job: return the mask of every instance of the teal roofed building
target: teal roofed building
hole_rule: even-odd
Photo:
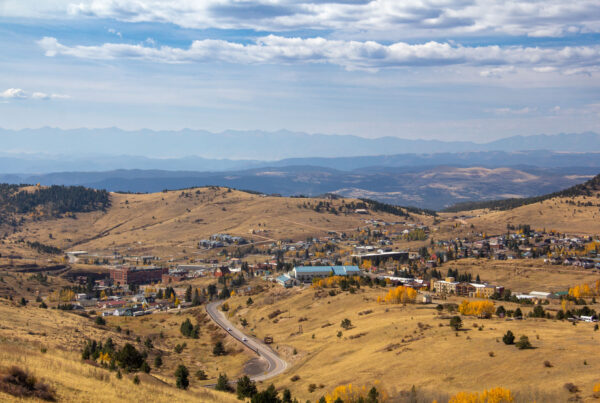
[[[300,266],[294,268],[291,273],[291,276],[297,280],[303,282],[312,282],[313,278],[322,278],[334,275],[339,276],[353,276],[360,275],[361,272],[358,266]]]

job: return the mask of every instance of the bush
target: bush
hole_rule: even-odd
[[[554,366],[550,363],[551,362],[547,360],[545,361],[544,362],[544,366],[548,368],[550,368]]]
[[[154,364],[156,368],[160,368],[163,364],[163,361],[161,356],[159,355],[157,356],[156,356],[154,360]]]
[[[182,389],[187,389],[189,385],[189,378],[188,380],[189,373],[188,369],[183,365],[179,365],[175,371],[176,383],[177,388]]]
[[[221,356],[226,355],[226,351],[221,341],[218,341],[215,345],[213,349],[213,354],[216,356]]]
[[[514,341],[515,337],[512,331],[508,330],[502,339],[505,344],[508,345],[514,344]]]
[[[197,371],[196,374],[195,374],[198,380],[204,380],[208,379],[208,377],[204,370],[201,370],[201,369]]]
[[[0,391],[16,397],[33,397],[48,401],[56,401],[56,392],[49,386],[40,382],[32,375],[23,369],[13,366],[4,374],[0,378]]]
[[[145,361],[143,355],[137,351],[135,347],[129,343],[126,343],[120,351],[116,354],[116,358],[119,363],[121,367],[129,371],[135,371],[139,369]]]
[[[140,369],[145,373],[150,373],[151,369],[149,365],[146,361],[144,361],[141,366]]]
[[[95,324],[101,326],[107,325],[106,324],[106,322],[104,318],[100,316],[97,316],[95,320]]]
[[[248,376],[244,376],[239,378],[237,384],[236,390],[238,399],[242,400],[245,398],[252,398],[257,392],[256,384]]]
[[[137,385],[140,383],[140,379],[139,379],[138,375],[135,375],[133,379],[133,383]]]
[[[352,325],[351,321],[347,318],[346,318],[341,321],[341,327],[347,330],[352,327]]]
[[[462,319],[458,316],[453,316],[450,320],[450,326],[453,330],[458,331],[461,327],[462,329]]]
[[[230,392],[232,391],[231,385],[230,387],[229,382],[227,375],[225,374],[219,374],[215,388],[215,390],[219,391],[223,391]]]
[[[523,335],[522,335],[517,343],[515,344],[518,349],[528,349],[532,348],[532,346],[527,336]]]

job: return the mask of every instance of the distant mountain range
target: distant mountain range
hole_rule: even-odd
[[[269,193],[316,196],[325,193],[335,193],[346,196],[365,197],[395,204],[434,209],[441,209],[458,203],[520,197],[530,197],[554,192],[584,181],[600,172],[600,135],[593,133],[523,136],[512,137],[486,143],[410,140],[390,137],[371,139],[345,135],[315,135],[282,131],[271,133],[257,131],[212,133],[204,131],[125,131],[118,129],[94,129],[66,130],[44,128],[18,131],[0,130],[3,148],[0,152],[0,182],[80,185],[113,191],[148,192],[208,185],[218,185]]]
[[[82,155],[12,154],[0,152],[0,174],[41,174],[57,172],[93,172],[119,170],[158,170],[173,171],[218,172],[273,167],[304,166],[320,167],[344,171],[362,170],[376,168],[430,167],[443,165],[468,167],[477,166],[492,168],[503,167],[521,167],[526,166],[548,168],[583,167],[600,168],[600,152],[571,153],[537,150],[509,152],[502,151],[418,154],[374,155],[376,156],[291,158],[273,161],[216,159],[197,157],[167,158],[154,158],[126,155],[119,156],[103,155]]]
[[[78,156],[97,155],[116,157],[125,155],[142,156],[153,159],[195,157],[215,159],[272,161],[289,158],[342,157],[408,154],[427,154],[502,151],[509,152],[528,150],[543,150],[561,152],[600,152],[600,135],[590,132],[575,134],[516,136],[485,143],[411,139],[393,137],[365,138],[349,135],[310,134],[286,131],[271,132],[257,131],[227,131],[215,133],[200,130],[162,131],[143,130],[125,131],[117,128],[64,130],[53,128],[13,130],[0,129],[3,153],[17,153]],[[228,164],[228,169],[237,169]]]
[[[521,169],[508,168],[460,167],[443,166],[433,167],[374,167],[349,171],[342,171],[329,168],[306,166],[291,166],[287,167],[272,167],[223,172],[205,172],[150,170],[121,170],[102,172],[69,172],[38,175],[0,175],[0,182],[78,185],[113,191],[142,192],[156,192],[166,189],[180,189],[199,186],[216,185],[263,192],[269,194],[317,196],[326,193],[335,193],[349,197],[368,198],[399,205],[405,205],[439,210],[460,202],[488,200],[516,197],[528,197],[553,192],[583,182],[598,173],[599,168],[565,168],[557,169],[525,167]]]

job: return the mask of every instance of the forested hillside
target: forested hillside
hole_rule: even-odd
[[[5,221],[9,213],[25,214],[34,212],[38,213],[42,213],[46,216],[55,217],[67,213],[74,213],[89,212],[99,210],[104,210],[111,205],[108,191],[91,189],[81,186],[53,186],[47,187],[4,184],[0,184],[0,204]]]

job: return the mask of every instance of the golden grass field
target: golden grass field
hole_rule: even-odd
[[[384,213],[336,215],[325,212],[318,213],[311,209],[302,207],[305,203],[314,206],[323,199],[268,197],[222,188],[200,188],[181,191],[173,191],[149,194],[127,194],[111,193],[112,206],[105,212],[79,213],[76,219],[69,218],[29,221],[17,232],[9,235],[1,247],[4,255],[16,250],[26,253],[15,241],[24,237],[67,250],[111,251],[117,250],[123,254],[142,254],[149,253],[163,257],[180,257],[197,251],[197,242],[215,233],[225,233],[245,237],[259,244],[284,239],[302,240],[309,237],[326,235],[328,231],[351,231],[364,224],[364,220],[376,218],[391,221],[405,220],[403,218]],[[341,199],[330,202],[336,206],[353,199]]]
[[[175,388],[173,375],[175,364],[188,361],[178,358],[174,360],[170,353],[165,352],[163,358],[165,365],[160,371],[152,371],[150,375],[138,373],[141,381],[140,385],[134,385],[132,381],[133,375],[123,373],[123,379],[117,379],[114,372],[82,362],[80,352],[86,337],[102,341],[111,336],[119,347],[128,341],[134,344],[135,332],[129,337],[114,331],[109,327],[96,327],[91,320],[66,312],[29,307],[20,307],[3,300],[0,305],[0,369],[15,365],[28,370],[58,391],[57,392],[59,402],[169,401],[227,402],[236,400],[232,395],[213,391],[202,387],[194,378],[190,366],[190,390],[184,391]],[[19,400],[0,392],[0,401],[8,401]],[[161,323],[161,318],[157,318],[156,323]],[[41,348],[46,348],[46,353],[42,353]]]
[[[286,291],[280,289],[260,298],[248,309],[245,305],[245,297],[237,297],[230,301],[230,307],[241,306],[236,316],[245,318],[256,337],[272,335],[275,341],[274,348],[294,365],[287,372],[273,380],[276,385],[288,387],[300,401],[307,399],[314,401],[337,385],[351,383],[355,385],[372,384],[376,381],[393,396],[411,389],[413,385],[426,396],[442,400],[459,391],[477,391],[498,386],[509,388],[520,397],[517,401],[565,401],[569,397],[562,385],[571,381],[580,388],[582,397],[590,398],[594,384],[600,381],[600,360],[597,349],[600,333],[593,331],[593,324],[578,324],[542,319],[511,321],[496,318],[488,320],[464,317],[464,331],[455,332],[448,326],[449,320],[438,315],[434,305],[378,305],[375,297],[385,295],[386,289],[361,289],[357,294],[344,293],[334,296],[316,297],[313,289]],[[517,337],[526,334],[536,349],[524,350],[502,344],[501,337],[509,328]],[[350,319],[354,327],[346,331],[339,326],[343,318]],[[277,309],[284,311],[275,323],[267,317]],[[309,384],[317,385],[316,391],[309,393]],[[545,360],[551,361],[551,369],[544,366]],[[504,306],[508,309],[513,304],[501,302]],[[298,375],[299,379],[294,382],[291,377]],[[475,325],[484,326],[480,332]],[[461,302],[457,299],[443,302]],[[337,337],[338,331],[342,331],[342,337]]]
[[[596,197],[598,193],[590,197],[555,198],[509,210],[501,211],[477,210],[458,213],[441,213],[440,217],[446,221],[440,227],[440,233],[463,233],[473,231],[491,234],[506,234],[507,224],[517,225],[522,224],[529,224],[534,229],[554,230],[563,233],[577,235],[591,235],[600,234],[600,198]],[[473,218],[459,219],[453,219],[453,217],[463,215],[474,216]],[[578,201],[580,204],[591,202],[594,206],[577,206]],[[460,224],[458,229],[453,228],[454,224]],[[474,225],[474,230],[469,226]]]

